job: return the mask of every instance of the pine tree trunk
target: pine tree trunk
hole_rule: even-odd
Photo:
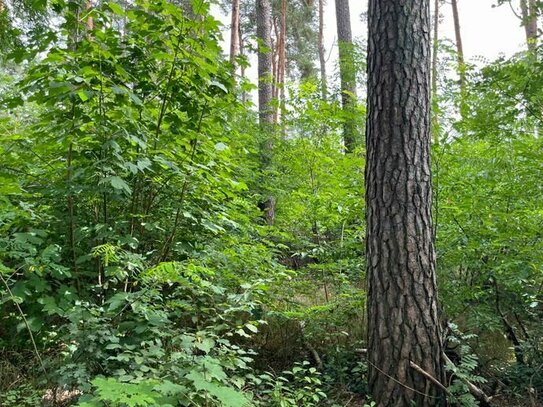
[[[278,124],[279,120],[279,111],[284,105],[284,88],[286,65],[286,22],[287,4],[286,0],[281,0],[279,22],[274,21],[274,30],[277,41],[273,56],[273,72],[274,84],[272,92],[272,97],[278,101],[274,110],[274,124]]]
[[[440,0],[434,0],[434,22],[433,27],[432,50],[432,94],[433,98],[437,91],[438,62],[439,40],[439,22],[440,4]]]
[[[434,14],[432,46],[432,82],[431,86],[432,114],[432,140],[435,145],[439,145],[439,134],[438,125],[439,127],[438,115],[439,107],[437,97],[438,69],[439,36],[439,26],[440,0],[434,0]]]
[[[353,52],[353,47],[350,17],[349,0],[335,0],[338,41],[342,107],[346,115],[343,124],[343,134],[345,149],[346,152],[352,152],[356,144],[356,124],[354,114],[354,107],[356,103],[356,76],[352,52]]]
[[[261,129],[267,137],[261,148],[262,168],[264,172],[269,168],[271,162],[271,158],[273,147],[272,134],[274,118],[274,112],[271,103],[273,95],[272,70],[271,10],[271,5],[270,0],[257,0],[257,27],[258,49],[258,86],[259,108],[259,124]],[[275,199],[270,193],[263,202],[264,216],[267,224],[273,224],[275,215]]]
[[[258,52],[258,88],[259,110],[259,123],[262,128],[269,127],[273,122],[273,110],[271,106],[272,96],[272,59],[271,20],[271,7],[270,0],[257,0],[257,24]]]
[[[453,15],[455,33],[456,45],[457,49],[458,71],[460,79],[460,83],[462,94],[465,88],[465,64],[463,47],[461,33],[460,22],[458,8],[457,0],[451,0]]]
[[[432,197],[430,155],[430,0],[369,0],[367,152],[366,175],[366,216],[367,224],[366,251],[368,284],[368,334],[369,388],[377,406],[419,407],[436,406],[441,402],[441,389],[410,366],[413,362],[439,381],[443,381],[443,369],[441,361],[442,345],[439,321],[431,211]]]
[[[233,67],[233,71],[235,74],[236,66],[236,57],[239,52],[240,38],[239,40],[240,30],[240,0],[232,0],[232,6],[231,29],[230,56],[230,61]]]
[[[278,54],[279,48],[278,41],[280,34],[277,22],[275,18],[272,18],[272,30],[274,34],[272,37],[272,74],[271,76],[273,80],[272,85],[272,99],[277,99],[278,95]],[[274,124],[278,123],[277,122],[277,109],[275,108],[273,113],[274,115]],[[276,41],[273,41],[275,37]]]
[[[319,18],[318,44],[319,59],[320,65],[321,87],[321,95],[323,100],[327,100],[327,88],[326,65],[325,55],[324,36],[324,0],[319,0],[318,12]]]
[[[286,23],[287,5],[287,0],[281,0],[281,19],[280,17],[281,35],[279,41],[279,65],[278,70],[279,76],[278,80],[279,90],[279,107],[281,111],[281,114],[283,114],[285,107],[285,85],[286,63],[286,45],[287,27]],[[284,121],[282,119],[282,132],[284,136],[286,131],[286,130]]]

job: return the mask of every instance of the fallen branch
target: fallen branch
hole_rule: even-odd
[[[444,391],[450,398],[452,395],[448,389],[437,379],[434,377],[429,373],[416,364],[414,362],[410,361],[410,365],[414,370],[418,372],[429,380]]]
[[[319,355],[315,348],[310,344],[304,341],[304,343],[306,347],[311,354],[316,364],[317,369],[321,372],[324,368],[322,360]]]

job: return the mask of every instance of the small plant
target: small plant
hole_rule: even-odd
[[[41,404],[41,399],[42,397],[41,392],[29,384],[27,383],[22,385],[6,391],[6,392],[0,395],[0,405],[4,407],[26,407],[37,406]]]
[[[316,368],[310,366],[309,362],[305,361],[300,363],[296,363],[291,370],[283,371],[281,375],[275,375],[266,373],[254,378],[255,383],[258,387],[266,389],[256,396],[263,406],[278,407],[289,407],[302,406],[309,407],[322,405],[327,396],[322,390],[322,382],[320,378],[321,374]]]
[[[457,344],[456,345],[460,359],[458,366],[451,362],[446,364],[446,369],[450,376],[450,382],[448,389],[451,395],[450,401],[462,407],[477,407],[479,404],[471,393],[466,382],[477,384],[482,384],[486,382],[486,379],[476,374],[475,371],[478,365],[478,358],[472,351],[471,347],[466,342],[477,337],[475,334],[465,334],[461,332],[456,324],[449,323],[449,328],[450,332],[447,338],[449,343]]]

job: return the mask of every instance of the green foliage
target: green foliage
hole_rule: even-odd
[[[450,376],[448,389],[451,394],[450,401],[460,406],[467,407],[475,407],[479,405],[477,401],[471,393],[466,382],[470,382],[476,385],[486,383],[486,379],[476,374],[475,372],[478,366],[478,359],[476,355],[472,353],[472,350],[467,341],[475,339],[477,335],[469,334],[463,334],[454,323],[448,323],[449,334],[447,337],[447,343],[454,348],[460,359],[460,364],[446,363],[446,369]]]
[[[259,323],[251,317],[260,304],[269,264],[281,270],[264,244],[251,257],[245,254],[259,230],[253,223],[260,213],[246,190],[253,170],[252,151],[256,144],[247,127],[243,132],[232,126],[231,118],[243,114],[244,107],[236,102],[229,69],[221,63],[217,21],[208,15],[205,2],[199,9],[202,19],[187,19],[181,9],[165,1],[142,1],[125,10],[118,4],[108,2],[92,10],[93,28],[86,36],[73,36],[78,21],[70,8],[64,10],[66,19],[58,41],[50,43],[42,60],[32,65],[20,83],[10,84],[3,104],[11,110],[1,118],[9,134],[0,145],[8,166],[2,168],[2,205],[0,211],[0,249],[1,271],[12,295],[2,289],[2,346],[14,349],[28,347],[24,316],[15,307],[20,304],[40,349],[51,349],[45,359],[48,372],[47,385],[78,389],[86,393],[81,405],[186,405],[194,403],[240,406],[249,401],[242,393],[252,354],[241,342],[255,333]]]
[[[6,407],[35,406],[40,405],[42,397],[41,391],[38,390],[27,382],[21,385],[8,390],[0,394],[0,404]]]
[[[257,384],[264,389],[259,392],[259,401],[263,406],[280,407],[293,407],[302,405],[310,407],[322,405],[327,397],[321,388],[322,384],[319,373],[316,368],[310,366],[310,362],[304,361],[300,363],[295,363],[291,370],[284,371],[278,376],[270,374],[264,374],[254,379]]]
[[[469,111],[435,150],[437,240],[439,279],[443,301],[447,315],[465,329],[475,332],[481,337],[502,333],[511,341],[523,343],[540,334],[541,306],[541,271],[543,267],[539,226],[542,221],[539,164],[542,160],[541,139],[536,135],[541,124],[539,116],[533,113],[531,105],[541,98],[541,87],[527,85],[541,82],[539,65],[529,56],[519,55],[508,61],[500,60],[486,67],[472,78],[468,97]],[[494,358],[494,344],[485,344],[488,359]],[[525,357],[521,353],[517,352],[517,357]]]

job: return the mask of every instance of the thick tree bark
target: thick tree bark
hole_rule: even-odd
[[[439,36],[440,8],[440,0],[434,0],[434,16],[433,27],[432,50],[432,82],[431,86],[432,110],[432,140],[435,145],[439,145],[439,132],[438,128],[439,124],[438,119],[438,113],[439,109],[437,97],[438,69]]]
[[[525,31],[527,46],[530,51],[534,51],[537,46],[538,29],[537,18],[537,8],[535,0],[520,0],[521,14]]]
[[[335,0],[338,42],[342,107],[347,116],[343,121],[343,133],[345,149],[346,152],[352,152],[356,144],[356,124],[354,114],[354,107],[356,103],[356,76],[352,52],[353,52],[353,47],[350,17],[349,0]]]
[[[433,27],[432,50],[432,97],[434,97],[437,91],[438,62],[439,40],[439,22],[440,4],[440,0],[434,0],[434,16]]]
[[[321,88],[321,95],[323,100],[327,100],[327,88],[326,65],[325,55],[324,36],[324,0],[319,0],[318,13],[319,19],[318,42],[318,49],[320,66]]]
[[[368,337],[369,385],[372,396],[378,406],[421,407],[440,405],[444,390],[410,366],[414,363],[437,380],[443,383],[442,344],[439,321],[431,211],[432,197],[430,155],[430,0],[369,0],[367,149],[366,176],[366,215],[367,225],[366,248],[368,289]]]
[[[236,69],[236,57],[239,52],[240,38],[239,40],[240,30],[240,0],[232,0],[232,6],[231,29],[230,56],[230,61],[233,67],[234,73]]]

